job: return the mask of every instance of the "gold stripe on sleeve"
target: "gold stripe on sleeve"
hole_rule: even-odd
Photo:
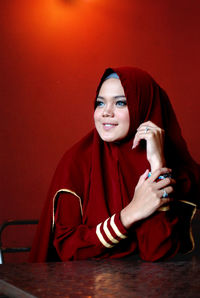
[[[100,241],[104,246],[108,248],[112,248],[114,246],[112,245],[111,245],[106,241],[105,240],[102,234],[101,235],[100,227],[102,223],[101,223],[97,225],[96,229],[96,233]]]
[[[115,213],[111,218],[110,225],[111,223],[111,226],[116,234],[116,235],[122,239],[126,239],[127,237],[127,236],[121,233],[116,225],[114,221]]]
[[[115,243],[119,243],[119,240],[115,239],[111,234],[107,226],[107,221],[108,223],[109,217],[105,222],[104,220],[103,228],[106,235],[109,239],[111,242],[117,244]]]
[[[192,206],[196,207],[198,206],[194,203],[184,200],[178,200],[181,202]]]
[[[191,227],[192,219],[193,219],[195,214],[197,210],[197,205],[194,203],[184,200],[180,200],[181,203],[182,201],[182,203],[190,205],[194,207],[190,220],[190,228],[189,230],[190,238],[192,245],[192,249],[189,251],[185,253],[187,254],[193,251],[195,247],[195,243],[192,231],[192,225]]]
[[[81,216],[83,215],[82,205],[81,198],[74,192],[69,189],[61,189],[59,190],[58,190],[55,194],[53,198],[53,215],[52,224],[52,228],[54,228],[55,222],[55,201],[59,193],[66,192],[64,193],[69,193],[73,195],[79,199],[80,206]]]

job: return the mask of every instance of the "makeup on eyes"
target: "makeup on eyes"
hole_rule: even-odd
[[[119,96],[112,97],[112,100],[116,102],[114,103],[118,106],[122,107],[127,105],[127,101],[125,96],[121,95],[117,95]],[[95,103],[95,109],[96,107],[100,107],[104,106],[104,105],[107,101],[104,97],[100,96],[98,96]]]

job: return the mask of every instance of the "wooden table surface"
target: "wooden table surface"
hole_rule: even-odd
[[[171,297],[169,298],[177,297],[191,297],[195,298],[200,297],[200,258],[197,256],[185,256],[169,261],[152,263],[148,262],[144,262],[135,257],[131,257],[119,260],[102,260],[98,261],[94,260],[57,263],[29,264],[10,264],[0,265],[0,277],[1,297],[97,297]]]

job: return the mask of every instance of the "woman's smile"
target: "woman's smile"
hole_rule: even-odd
[[[118,124],[110,123],[103,123],[103,126],[106,131],[108,131],[116,127]]]

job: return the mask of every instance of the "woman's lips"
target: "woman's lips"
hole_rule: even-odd
[[[117,126],[117,124],[115,123],[103,123],[103,125],[104,129],[108,131],[109,130]]]

